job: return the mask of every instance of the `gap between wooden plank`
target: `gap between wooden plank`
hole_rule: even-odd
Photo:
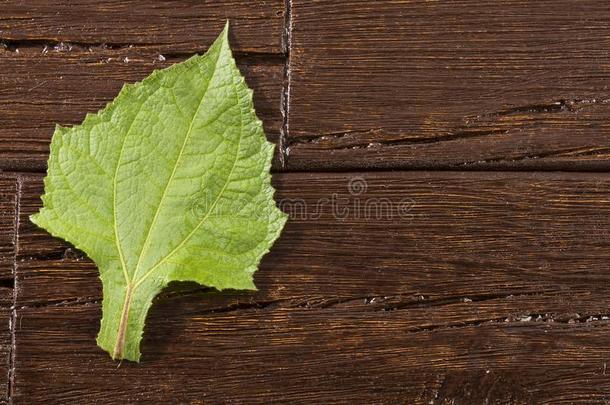
[[[11,308],[10,323],[10,336],[11,340],[9,354],[9,363],[7,393],[9,403],[12,403],[12,394],[13,390],[16,343],[15,332],[16,328],[17,310],[16,306],[17,302],[17,265],[18,249],[19,245],[18,241],[19,235],[20,213],[21,190],[22,184],[21,179],[18,175],[15,179],[16,185],[15,212],[14,256],[13,265],[13,304]]]
[[[285,0],[285,17],[284,26],[283,49],[286,56],[284,70],[283,88],[281,100],[281,109],[283,121],[278,141],[278,146],[279,152],[278,157],[280,170],[285,171],[287,155],[286,143],[288,142],[289,126],[290,110],[289,106],[290,98],[290,63],[292,27],[291,8],[292,7],[291,0]]]

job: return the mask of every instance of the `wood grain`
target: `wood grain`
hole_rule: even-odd
[[[17,201],[18,187],[17,179],[13,176],[2,174],[0,178],[0,403],[8,402],[8,396],[12,341],[11,318],[13,314],[11,307],[14,303],[13,282],[16,250],[15,245],[16,238],[18,199]]]
[[[278,295],[295,297],[313,293],[343,296],[341,289],[358,296],[381,295],[385,293],[423,295],[432,298],[451,296],[467,297],[482,293],[504,295],[568,290],[574,295],[578,288],[583,295],[610,277],[606,264],[609,254],[607,235],[610,224],[610,175],[600,174],[406,172],[380,173],[305,173],[275,174],[274,181],[280,206],[292,215],[287,227],[257,274],[259,284],[278,289],[272,295],[260,296],[261,300],[275,299]],[[79,252],[31,224],[26,217],[40,207],[41,177],[23,178],[20,222],[18,283],[21,288],[17,302],[27,305],[85,297],[100,298],[94,267]],[[63,271],[66,281],[54,285],[48,282],[54,273]],[[366,183],[366,193],[349,194],[358,182]]]
[[[32,1],[0,0],[0,170],[18,171],[0,175],[0,403],[98,403],[493,404],[601,404],[610,402],[610,267],[610,70],[610,4],[592,0],[423,1],[419,0],[342,1],[298,0],[246,1]],[[96,267],[84,254],[33,225],[27,218],[39,208],[43,173],[44,169],[54,124],[74,125],[115,97],[124,82],[134,82],[161,68],[205,50],[228,18],[231,22],[231,40],[241,69],[255,93],[255,105],[271,141],[281,145],[275,168],[287,171],[274,175],[278,203],[291,216],[286,228],[255,276],[258,292],[217,291],[190,283],[175,283],[158,297],[147,322],[141,364],[115,363],[94,344],[100,318],[101,288]],[[367,169],[429,169],[434,171],[380,171]]]
[[[3,85],[0,96],[0,169],[45,171],[49,144],[55,125],[72,125],[80,123],[88,112],[95,112],[115,98],[125,82],[134,82],[143,79],[153,71],[184,60],[188,56],[166,57],[159,61],[160,54],[135,48],[109,49],[102,47],[83,47],[77,46],[49,48],[45,49],[43,44],[23,49],[18,52],[0,48],[0,69]],[[282,125],[281,102],[284,61],[283,57],[246,56],[238,58],[238,64],[248,83],[254,90],[255,105],[270,140],[276,141]]]
[[[610,332],[608,321],[568,324],[545,322],[489,322],[475,326],[463,325],[420,330],[417,311],[403,310],[376,312],[354,309],[266,308],[215,313],[207,311],[194,300],[171,299],[155,305],[150,318],[143,347],[146,354],[141,364],[122,363],[118,365],[93,345],[100,313],[98,304],[62,307],[25,308],[18,311],[16,336],[17,346],[13,401],[18,402],[140,403],[161,402],[214,403],[398,403],[421,404],[437,403],[580,404],[603,403],[610,388],[610,380],[606,374],[609,346],[607,337]]]
[[[280,0],[257,0],[253,1],[217,0],[196,1],[176,0],[153,2],[142,0],[107,0],[102,2],[90,0],[64,0],[51,2],[40,0],[24,2],[16,0],[2,0],[0,4],[2,11],[0,18],[0,39],[7,41],[70,42],[74,43],[124,45],[154,45],[157,49],[175,52],[199,52],[212,41],[225,24],[226,20],[230,20],[236,49],[243,52],[255,52],[282,53],[282,36],[284,20],[284,2]]]
[[[0,279],[12,279],[15,256],[16,225],[17,193],[17,183],[15,177],[0,177]]]
[[[12,344],[11,317],[13,312],[9,307],[12,296],[11,290],[4,287],[0,288],[0,312],[0,403],[7,403],[9,399],[9,379],[11,376],[11,360]]]
[[[292,215],[287,227],[256,275],[258,293],[218,292],[181,285],[182,293],[171,289],[156,304],[147,327],[142,365],[123,364],[118,368],[93,344],[99,321],[100,286],[94,265],[64,244],[22,228],[18,249],[39,252],[18,262],[15,400],[111,402],[132,397],[134,401],[230,402],[364,403],[485,403],[602,403],[610,387],[604,365],[609,359],[608,247],[610,174],[453,172],[373,172],[369,173],[287,173],[274,176],[279,204]],[[23,178],[24,210],[35,209],[40,177]]]
[[[610,141],[609,65],[610,31],[610,4],[592,0],[530,1],[523,0],[497,1],[464,0],[448,2],[411,0],[356,1],[334,2],[296,0],[292,5],[288,140],[286,144],[288,167],[293,169],[420,168],[609,170]]]

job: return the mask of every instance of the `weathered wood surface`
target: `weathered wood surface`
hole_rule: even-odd
[[[15,178],[9,177],[0,177],[0,279],[13,279],[13,266],[15,258],[15,234],[17,223],[16,219],[17,205],[17,182]]]
[[[16,171],[0,176],[0,403],[226,403],[601,404],[610,402],[610,266],[610,166],[610,72],[610,5],[595,0],[524,1],[303,1],[58,1],[0,1],[0,170]],[[271,140],[279,144],[275,179],[279,204],[292,215],[286,229],[256,274],[257,292],[217,292],[192,284],[175,284],[157,300],[146,328],[142,364],[115,363],[94,344],[100,317],[101,288],[94,264],[80,252],[32,225],[27,218],[40,207],[41,181],[54,124],[73,125],[111,100],[123,85],[205,50],[229,17],[233,45],[241,69],[255,93],[255,105]],[[503,169],[507,172],[471,171],[365,171],[372,168],[411,169]],[[315,172],[323,168],[350,172]]]
[[[14,312],[10,307],[12,300],[12,291],[3,286],[0,290],[0,403],[7,403],[9,400],[9,390],[10,384],[9,380],[12,379],[12,369],[11,371],[13,342],[12,325]]]
[[[123,83],[142,79],[154,70],[180,61],[195,53],[202,53],[221,30],[227,19],[231,21],[231,39],[234,52],[258,56],[239,57],[240,67],[254,91],[257,110],[271,139],[276,141],[282,125],[280,102],[283,87],[284,53],[284,2],[280,0],[247,2],[229,1],[188,2],[182,1],[149,2],[145,1],[65,1],[55,2],[39,1],[25,2],[8,0],[0,2],[0,77],[2,82],[0,100],[0,169],[44,171],[48,152],[48,146],[55,124],[68,125],[79,123],[88,112],[95,112],[116,96]]]
[[[459,1],[382,0],[373,2],[353,1],[292,1],[289,138],[286,145],[289,167],[298,169],[327,168],[473,168],[586,169],[605,170],[609,169],[610,133],[609,74],[610,52],[610,3],[592,0],[530,1],[463,0]]]
[[[135,48],[109,49],[102,47],[62,46],[49,47],[41,44],[25,48],[0,50],[0,74],[2,78],[0,96],[0,169],[25,170],[45,170],[49,144],[55,125],[71,125],[81,123],[87,113],[98,111],[116,96],[125,82],[133,82],[143,79],[153,71],[184,60],[187,56],[163,56],[158,52]],[[258,115],[263,121],[270,140],[276,141],[282,126],[282,117],[280,107],[283,84],[284,56],[240,56],[237,62],[248,83],[254,89]]]
[[[93,344],[99,321],[100,286],[93,264],[50,236],[36,235],[22,223],[19,245],[37,253],[20,259],[17,269],[17,306],[14,399],[21,403],[27,398],[57,402],[109,402],[137,397],[139,401],[268,402],[274,400],[308,403],[362,401],[366,402],[439,403],[452,400],[459,403],[588,403],[605,400],[610,388],[610,380],[605,373],[610,347],[607,285],[610,281],[607,233],[610,228],[610,175],[567,173],[467,173],[378,172],[374,173],[291,173],[275,175],[278,201],[291,216],[288,226],[256,276],[258,293],[216,293],[199,289],[187,294],[169,292],[155,305],[147,331],[142,365],[116,365]],[[36,210],[41,178],[23,178],[23,212]]]
[[[163,403],[389,403],[429,404],[434,403],[476,404],[493,403],[522,404],[588,404],[606,402],[610,384],[606,369],[610,325],[605,321],[586,323],[515,322],[491,321],[478,326],[460,325],[419,330],[417,326],[435,310],[378,312],[348,308],[333,309],[269,308],[210,313],[192,297],[165,301],[154,308],[150,317],[143,349],[148,353],[143,363],[117,365],[93,345],[100,313],[98,304],[61,307],[26,308],[17,312],[17,351],[13,400],[18,403],[114,403],[118,402]],[[459,312],[458,304],[445,307],[439,311]]]
[[[283,0],[252,0],[248,1],[226,0],[185,1],[175,0],[154,2],[143,0],[107,0],[103,1],[81,0],[63,0],[50,2],[43,0],[24,1],[14,0],[1,0],[0,5],[0,39],[10,42],[75,42],[88,45],[107,44],[114,46],[151,46],[156,49],[171,52],[197,52],[202,50],[214,39],[227,20],[231,21],[234,39],[233,48],[243,52],[279,53],[283,50],[284,4]]]
[[[17,217],[19,184],[15,177],[2,175],[0,179],[0,403],[6,403],[9,399],[9,380],[11,376],[12,330],[12,318],[15,313],[12,309],[14,303],[13,276],[15,266]]]
[[[295,173],[274,175],[278,202],[291,216],[283,235],[263,262],[259,284],[265,287],[257,299],[267,301],[280,295],[292,297],[317,293],[330,296],[411,294],[437,298],[486,294],[511,294],[551,292],[588,296],[592,288],[605,289],[604,282],[609,281],[610,241],[607,236],[610,231],[610,175],[600,174],[406,172],[380,173]],[[82,298],[98,299],[100,292],[96,272],[90,261],[68,244],[50,236],[29,222],[26,217],[40,208],[41,176],[23,178],[17,281],[17,304],[29,305]],[[367,184],[363,194],[350,194],[362,184]],[[55,284],[48,281],[60,277],[63,281]],[[589,304],[595,306],[603,294]]]

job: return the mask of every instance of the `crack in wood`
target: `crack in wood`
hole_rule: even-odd
[[[550,113],[575,112],[584,107],[597,104],[606,104],[610,102],[610,99],[604,98],[591,98],[587,99],[572,99],[570,100],[562,99],[552,102],[544,104],[535,104],[523,106],[519,106],[510,108],[496,112],[481,115],[471,118],[475,121],[482,118],[507,116],[519,114],[535,114]]]
[[[425,300],[425,297],[419,301],[392,303],[376,310],[379,311],[391,311],[420,308],[433,308],[465,303],[478,303],[501,299],[510,299],[524,297],[540,296],[546,293],[553,292],[551,289],[547,291],[523,292],[510,292],[498,294],[489,294],[471,295],[467,297],[463,296],[455,297],[443,297],[431,300]]]
[[[610,314],[605,315],[597,314],[587,314],[574,317],[563,317],[560,313],[558,317],[551,314],[528,313],[517,317],[500,317],[462,321],[458,321],[445,324],[434,324],[426,326],[409,328],[405,331],[408,333],[423,333],[441,331],[456,329],[463,329],[491,325],[497,325],[501,324],[513,326],[545,325],[554,324],[573,325],[573,326],[585,324],[589,326],[595,326],[592,324],[599,324],[606,325],[610,324]]]
[[[161,43],[147,42],[129,43],[104,42],[64,41],[49,38],[29,39],[22,39],[16,40],[4,38],[0,38],[0,49],[14,53],[18,53],[22,50],[39,51],[43,54],[49,52],[58,52],[56,53],[77,51],[86,52],[132,50],[137,52],[158,53],[161,48],[177,45],[173,43]],[[287,51],[277,52],[262,51],[254,49],[240,49],[232,51],[235,56],[250,56],[260,58],[268,58],[275,59],[285,57],[288,53]],[[192,51],[175,51],[164,49],[163,54],[164,59],[172,59],[182,60],[197,54],[201,54],[207,51],[207,47],[203,43],[200,47],[193,48]]]
[[[503,164],[512,164],[529,160],[546,159],[556,157],[566,157],[593,156],[603,154],[610,153],[610,147],[586,148],[578,147],[576,148],[568,148],[544,153],[524,154],[508,159],[503,157],[501,158],[494,158],[475,161],[469,161],[454,165],[449,165],[448,168],[453,169],[457,169],[466,167],[479,166],[484,169]],[[547,170],[554,170],[554,167],[548,167]],[[579,169],[584,170],[581,166]]]
[[[401,133],[386,133],[383,128],[374,128],[363,130],[356,130],[326,133],[322,134],[299,136],[289,140],[288,148],[299,145],[318,144],[324,144],[334,151],[374,148],[392,146],[403,146],[423,144],[431,144],[464,139],[508,134],[514,128],[497,128],[489,129],[483,128],[477,129],[470,126],[487,119],[522,114],[535,114],[574,113],[588,106],[610,103],[610,99],[604,98],[592,98],[588,99],[577,99],[567,100],[563,99],[546,104],[536,104],[514,107],[504,110],[465,118],[466,127],[455,132],[436,136],[421,137],[407,136]],[[332,147],[335,141],[353,141],[345,145]]]
[[[22,39],[16,40],[4,38],[0,38],[0,46],[10,52],[17,52],[21,49],[41,50],[41,52],[54,50],[58,52],[68,52],[74,50],[94,51],[94,49],[103,50],[116,50],[134,48],[134,47],[143,48],[152,47],[160,44],[148,43],[140,43],[136,44],[103,42],[60,41],[60,40],[48,38],[26,39]]]
[[[515,299],[543,295],[553,291],[533,291],[517,293],[487,294],[465,297],[447,297],[431,300],[414,300],[412,296],[407,302],[383,306],[384,301],[399,300],[406,298],[400,295],[388,296],[377,295],[373,296],[341,297],[294,297],[233,303],[225,306],[207,308],[196,312],[199,315],[229,313],[238,311],[290,309],[305,310],[324,310],[341,308],[368,311],[366,307],[381,302],[382,308],[372,308],[373,312],[400,311],[426,308],[433,309],[451,305],[475,304],[498,299]],[[515,326],[559,324],[576,326],[583,325],[590,327],[601,326],[610,324],[610,314],[598,313],[581,314],[577,313],[553,313],[529,312],[525,311],[519,314],[479,319],[474,319],[406,328],[404,332],[410,334],[434,332],[455,329],[461,329],[492,325],[510,325]],[[15,310],[55,307],[76,307],[101,304],[101,299],[97,297],[80,298],[20,306]],[[202,287],[191,291],[188,295],[181,291],[160,295],[156,301],[170,299],[180,299],[213,291]]]
[[[310,144],[331,143],[334,141],[366,135],[381,134],[386,137],[396,138],[398,139],[382,139],[364,144],[360,144],[360,140],[354,138],[354,143],[349,145],[331,148],[333,150],[347,150],[364,149],[386,146],[396,146],[422,144],[431,144],[445,142],[455,140],[489,136],[491,135],[506,134],[510,131],[508,129],[472,130],[465,130],[440,136],[428,137],[417,137],[407,138],[401,137],[401,134],[389,134],[383,133],[383,129],[380,128],[363,131],[351,131],[336,133],[326,134],[318,136],[300,138],[291,141],[290,146],[301,144]]]
[[[89,305],[98,304],[102,302],[101,298],[97,297],[84,297],[80,298],[59,300],[52,300],[44,302],[38,303],[34,303],[26,305],[22,305],[14,306],[16,310],[28,309],[45,308],[62,307],[85,306]]]
[[[272,306],[286,308],[317,309],[333,309],[341,306],[348,307],[353,304],[364,303],[373,311],[391,311],[407,309],[432,308],[468,302],[480,302],[500,299],[538,296],[555,291],[549,290],[530,292],[510,292],[498,294],[487,294],[453,297],[443,297],[435,299],[428,299],[421,295],[412,296],[394,295],[367,295],[351,297],[300,297],[296,296],[270,300],[239,302],[222,307],[217,307],[209,310],[213,312],[228,312],[243,309],[257,308],[262,309]],[[189,290],[168,288],[157,297],[156,301],[167,299],[180,298],[214,292],[214,288],[193,284]],[[72,306],[101,301],[101,296],[96,297],[89,297],[59,300],[53,300],[20,306],[19,309],[28,308],[38,308],[50,306]],[[405,299],[405,302],[397,302]]]

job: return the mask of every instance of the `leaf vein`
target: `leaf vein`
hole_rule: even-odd
[[[137,276],[142,258],[148,249],[150,237],[153,228],[155,227],[158,216],[169,186],[172,181],[191,133],[198,114],[203,104],[206,95],[217,71],[217,65],[222,51],[222,47],[218,52],[218,54],[214,62],[213,73],[208,82],[203,92],[197,108],[194,113],[175,163],[169,178],[165,186],[151,223],[148,229],[146,237],[139,255],[137,263],[134,272],[132,280],[135,280]],[[140,283],[137,281],[136,285]]]
[[[207,219],[214,209],[224,192],[227,186],[230,182],[239,157],[239,153],[241,148],[241,143],[243,135],[243,112],[241,108],[239,109],[240,115],[240,127],[238,140],[236,150],[231,169],[226,181],[209,210],[204,217],[190,233],[185,237],[181,243],[177,245],[174,249],[154,265],[136,282],[134,288],[141,284],[148,277],[166,260],[170,257],[184,245],[195,233]],[[237,105],[239,106],[239,96],[234,82],[232,83],[237,101]]]

